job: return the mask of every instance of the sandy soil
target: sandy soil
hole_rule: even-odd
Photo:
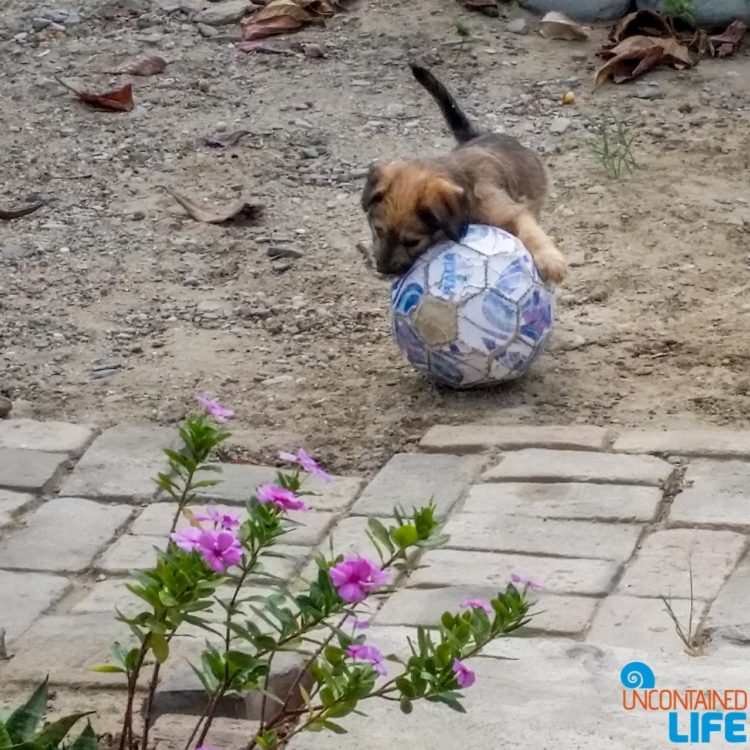
[[[0,392],[16,400],[18,414],[110,424],[123,421],[173,422],[183,415],[197,389],[212,392],[237,410],[237,440],[246,459],[269,460],[278,448],[304,444],[337,472],[368,473],[436,422],[505,422],[667,425],[690,422],[746,425],[750,395],[750,274],[750,56],[703,62],[694,70],[653,72],[640,85],[606,86],[594,93],[590,82],[603,29],[588,43],[570,43],[508,33],[507,21],[465,12],[452,0],[361,0],[322,29],[312,29],[269,43],[292,54],[244,54],[233,48],[236,26],[222,26],[214,38],[204,38],[185,10],[209,5],[195,0],[86,0],[71,6],[84,22],[62,34],[30,30],[42,7],[27,0],[8,0],[0,20],[0,50],[5,74],[0,81],[0,202],[17,203],[40,194],[51,201],[43,210],[2,224],[0,291]],[[470,111],[486,124],[516,135],[545,154],[556,186],[544,221],[573,261],[571,279],[560,291],[556,341],[524,381],[491,391],[456,393],[435,388],[410,369],[389,336],[388,284],[367,273],[355,244],[369,235],[357,203],[364,169],[373,158],[436,153],[452,143],[431,101],[410,78],[404,59],[414,53],[428,53]],[[125,80],[105,72],[144,52],[160,52],[171,62],[164,75],[135,80],[137,110],[123,114],[98,113],[76,102],[52,77],[56,75],[101,91]],[[610,108],[636,133],[637,173],[620,181],[606,178],[590,152],[587,121]],[[266,204],[265,219],[255,227],[210,226],[192,221],[164,190],[165,184],[219,202],[244,192]],[[210,149],[200,139],[222,125],[251,132],[232,149]],[[473,35],[463,49],[441,45],[455,40],[459,20]],[[301,43],[318,45],[322,59],[294,52]],[[550,130],[556,116],[571,120],[562,136]],[[577,95],[572,107],[559,102],[568,89]]]

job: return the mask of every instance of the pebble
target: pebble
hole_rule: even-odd
[[[218,29],[213,26],[203,23],[197,23],[196,25],[199,33],[205,38],[209,38],[216,37],[219,33]]]
[[[52,22],[49,18],[43,17],[36,17],[32,19],[32,28],[36,31],[40,31],[48,27]]]
[[[210,26],[219,26],[230,25],[236,23],[248,12],[249,4],[246,0],[226,0],[223,2],[214,3],[212,7],[209,7],[199,12],[194,19],[196,23],[206,24]]]
[[[564,117],[555,117],[550,125],[549,131],[556,135],[560,135],[565,133],[572,125],[572,120],[568,118]]]
[[[294,259],[302,257],[303,253],[295,248],[280,246],[272,246],[267,249],[267,255],[271,258],[292,258]]]
[[[507,24],[506,28],[508,32],[519,35],[526,35],[529,31],[529,27],[527,21],[523,18],[517,18],[512,20]]]
[[[303,50],[305,57],[312,59],[324,58],[325,54],[323,49],[320,45],[316,44],[307,44],[303,46]]]
[[[304,158],[309,159],[314,159],[318,158],[319,154],[318,150],[313,147],[306,147],[301,149],[301,154]]]
[[[642,83],[640,84],[636,84],[632,93],[633,97],[646,100],[664,99],[664,93],[657,87]]]

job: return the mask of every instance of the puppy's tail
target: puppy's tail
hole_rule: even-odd
[[[425,67],[415,62],[410,62],[409,66],[416,80],[428,91],[439,106],[444,117],[458,142],[463,143],[481,135],[480,131],[474,126],[462,110],[453,96],[443,84]]]

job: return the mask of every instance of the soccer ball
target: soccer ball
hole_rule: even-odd
[[[441,241],[431,248],[392,286],[392,325],[395,339],[412,366],[442,383],[458,389],[486,385],[515,379],[524,374],[543,351],[552,329],[554,310],[554,292],[541,279],[530,254],[518,238],[501,229],[483,225],[471,225],[459,242]]]

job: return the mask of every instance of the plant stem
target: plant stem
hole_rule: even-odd
[[[182,492],[178,500],[178,505],[170,530],[170,535],[174,532],[187,499],[192,488],[192,481],[198,469],[197,465],[195,469],[189,469]],[[145,747],[143,750],[147,750]]]
[[[150,681],[146,705],[144,713],[143,728],[142,736],[140,746],[141,750],[148,750],[149,733],[151,724],[151,714],[155,692],[159,679],[159,675],[161,663],[157,661],[154,667]]]
[[[130,750],[132,743],[132,714],[136,688],[142,666],[149,648],[150,634],[147,634],[144,639],[139,652],[137,660],[128,676],[127,699],[125,711],[123,719],[123,724],[119,746],[119,750]]]

